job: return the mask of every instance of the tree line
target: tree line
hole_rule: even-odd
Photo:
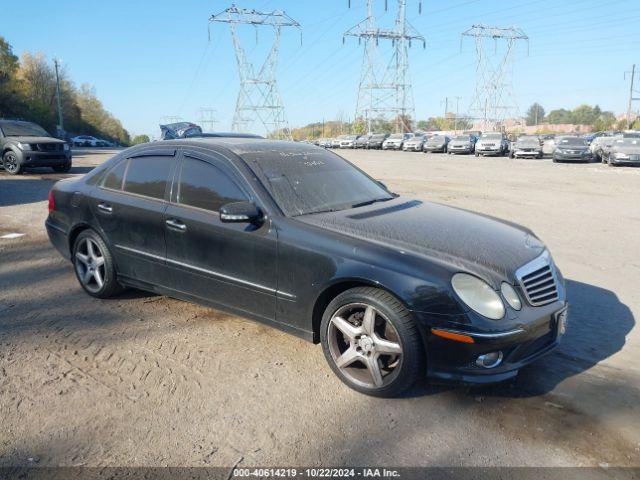
[[[57,124],[56,87],[56,72],[46,56],[40,53],[24,53],[20,59],[13,52],[10,44],[0,35],[0,117],[27,120],[37,123],[51,133],[55,133]],[[72,135],[84,134],[110,140],[126,146],[130,144],[130,136],[119,120],[106,110],[96,95],[95,89],[89,85],[75,86],[64,69],[59,69],[60,93],[65,131]]]
[[[592,127],[594,131],[610,130],[615,128],[620,129],[628,128],[626,120],[617,121],[613,112],[609,111],[603,111],[598,105],[592,106],[587,104],[583,104],[571,110],[562,108],[553,110],[546,114],[544,107],[536,102],[526,111],[526,121],[527,125],[539,125],[543,123],[552,124],[588,125]],[[640,126],[636,121],[636,128]]]

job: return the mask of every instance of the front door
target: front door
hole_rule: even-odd
[[[271,320],[275,317],[277,278],[277,235],[268,220],[261,225],[254,225],[243,223],[222,223],[219,216],[219,209],[223,204],[240,201],[255,201],[243,178],[234,173],[227,160],[212,154],[191,153],[186,151],[175,177],[172,200],[165,213],[165,222],[167,249],[167,262],[172,283],[171,288],[235,310]]]

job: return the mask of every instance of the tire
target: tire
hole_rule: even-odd
[[[5,152],[3,156],[3,166],[5,171],[11,175],[19,175],[23,173],[24,169],[23,164],[19,161],[15,152],[10,150]]]
[[[539,159],[543,159],[543,155],[541,151],[539,154],[538,152],[537,158]]]
[[[396,397],[412,386],[423,370],[425,356],[420,334],[409,311],[393,296],[385,291],[369,287],[360,287],[348,290],[337,296],[327,307],[323,316],[320,328],[321,343],[326,360],[338,378],[351,388],[363,394],[380,397]],[[340,359],[347,364],[338,366]]]
[[[510,157],[511,159],[515,159],[516,158],[514,153],[512,152],[511,151]]]
[[[93,230],[88,229],[81,232],[74,242],[72,259],[77,279],[84,290],[90,295],[97,298],[108,298],[121,292],[123,288],[118,284],[114,261],[110,251],[103,239]]]
[[[52,167],[55,172],[60,173],[67,173],[71,170],[72,166],[72,162],[67,162],[67,163],[60,165],[59,165]]]
[[[477,157],[480,157],[480,154],[479,153],[475,153],[476,158]]]

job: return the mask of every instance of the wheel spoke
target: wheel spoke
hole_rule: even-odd
[[[102,288],[103,284],[103,280],[102,275],[100,272],[100,269],[96,268],[93,272],[93,277],[95,280],[99,288]]]
[[[95,260],[96,257],[94,249],[93,243],[91,240],[87,239],[86,242],[87,248],[87,252],[89,257]]]
[[[382,373],[378,361],[377,355],[372,355],[367,358],[367,367],[371,375],[373,382],[376,387],[382,386],[383,382]]]
[[[103,256],[98,256],[100,257],[96,257],[95,262],[96,267],[100,267],[100,266],[104,265],[105,261]]]
[[[363,357],[351,346],[337,358],[335,362],[339,368],[343,368],[347,367],[356,361],[361,359]]]
[[[334,317],[330,320],[336,327],[339,330],[348,338],[351,340],[355,340],[355,337],[360,334],[362,329],[355,326],[341,317]]]
[[[87,265],[88,265],[89,260],[88,256],[79,252],[76,253],[76,258],[83,264],[86,266]]]
[[[376,314],[376,310],[371,306],[367,306],[364,313],[362,324],[362,328],[367,334],[371,336],[374,334]]]
[[[398,355],[402,353],[402,349],[399,343],[394,342],[381,338],[377,334],[374,338],[376,352],[383,354],[387,354]]]
[[[87,268],[83,276],[83,283],[86,285],[88,285],[93,277],[93,273]]]

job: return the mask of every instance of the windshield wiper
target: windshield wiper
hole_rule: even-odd
[[[373,204],[379,202],[385,202],[393,199],[393,197],[389,198],[382,198],[365,201],[351,205],[351,208],[356,208]]]

